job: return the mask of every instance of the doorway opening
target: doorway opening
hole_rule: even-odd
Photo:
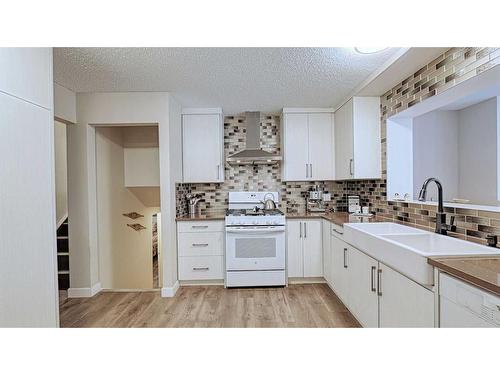
[[[97,215],[99,262],[99,278],[103,290],[149,290],[158,288],[161,280],[161,252],[159,216],[160,207],[158,125],[129,125],[108,125],[96,126],[96,159]]]
[[[54,140],[55,182],[56,222],[57,254],[57,273],[59,296],[60,302],[64,302],[67,297],[67,291],[70,285],[69,252],[69,234],[68,211],[67,182],[67,126],[71,126],[60,121],[54,120]]]
[[[161,251],[161,230],[160,232],[161,224],[161,213],[157,213],[152,216],[152,251],[153,273],[153,289],[159,289],[161,285],[161,281],[160,277],[161,273],[160,271],[162,262]]]

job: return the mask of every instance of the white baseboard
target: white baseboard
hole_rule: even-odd
[[[164,297],[174,297],[176,293],[179,288],[179,281],[176,281],[174,285],[171,287],[163,287],[161,290],[161,296]]]
[[[104,293],[122,293],[147,292],[157,292],[161,290],[158,288],[148,288],[142,289],[138,288],[122,289],[104,288],[100,290]]]
[[[69,288],[68,291],[68,298],[88,298],[93,296],[100,292],[102,288],[101,287],[101,283],[99,282],[95,284],[90,288]]]
[[[225,280],[222,279],[218,280],[196,280],[180,281],[180,286],[224,286],[224,281]]]
[[[316,277],[296,278],[290,278],[289,276],[288,280],[288,284],[321,284],[326,283],[326,280],[322,277]]]

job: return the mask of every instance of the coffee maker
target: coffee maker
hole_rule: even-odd
[[[324,193],[322,189],[317,185],[316,185],[314,190],[309,191],[308,194],[306,198],[306,211],[309,212],[325,212],[326,210],[324,202]]]

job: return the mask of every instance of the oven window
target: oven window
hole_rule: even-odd
[[[276,257],[276,238],[241,238],[235,240],[235,258],[272,258]]]

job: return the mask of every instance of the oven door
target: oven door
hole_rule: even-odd
[[[260,270],[285,270],[285,226],[263,227],[241,226],[243,227],[226,227],[226,270],[231,271]]]

